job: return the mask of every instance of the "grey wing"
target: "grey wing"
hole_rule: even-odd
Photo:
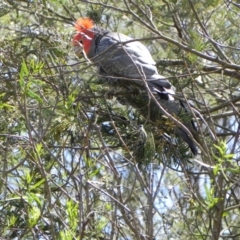
[[[119,33],[110,33],[103,37],[99,44],[97,49],[99,54],[104,52],[99,63],[101,67],[106,73],[131,79],[142,79],[144,72],[144,76],[148,82],[148,84],[152,91],[169,93],[174,94],[174,91],[171,90],[171,84],[163,76],[159,75],[153,59],[150,53],[146,47],[141,43],[137,41],[130,42],[125,44],[124,42],[130,41],[134,39]],[[167,91],[169,88],[170,92]]]
[[[133,39],[122,34],[116,33],[110,33],[102,39],[99,44],[98,48],[103,53],[103,48],[107,50],[103,61],[101,65],[107,65],[110,68],[105,70],[110,71],[114,74],[119,74],[123,76],[131,78],[140,79],[141,77],[141,71],[143,71],[147,79],[153,79],[158,73],[156,68],[155,63],[146,47],[139,42],[136,41],[125,44],[124,42],[131,41]]]

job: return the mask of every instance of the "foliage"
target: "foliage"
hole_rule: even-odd
[[[142,0],[99,0],[70,1],[66,0],[3,0],[0,4],[1,35],[0,40],[0,168],[1,172],[0,189],[0,236],[4,239],[185,239],[237,239],[239,235],[239,148],[239,78],[240,62],[239,39],[239,5],[237,1],[177,0],[168,1]],[[147,113],[139,111],[137,107],[125,102],[123,98],[137,98],[134,93],[115,92],[111,99],[111,87],[101,79],[96,69],[84,56],[78,59],[73,53],[71,42],[74,31],[72,23],[80,16],[91,16],[98,25],[113,31],[117,31],[139,39],[147,46],[156,62],[160,74],[166,76],[176,88],[178,98],[190,100],[188,108],[193,105],[191,115],[198,129],[198,156],[193,156],[186,145],[174,136],[176,122],[190,116],[183,115],[174,122],[156,112],[156,124],[145,120]],[[140,163],[136,151],[139,141],[138,127],[142,123],[148,136]],[[139,98],[139,107],[143,103]]]

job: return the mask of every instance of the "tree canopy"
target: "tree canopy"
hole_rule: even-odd
[[[201,0],[80,0],[1,0],[0,5],[0,154],[0,239],[107,239],[140,239],[144,240],[201,239],[239,239],[240,207],[239,162],[240,144],[239,140],[240,128],[239,120],[240,90],[239,1]],[[91,17],[97,25],[109,30],[123,33],[142,42],[148,48],[156,62],[159,73],[164,76],[175,86],[177,98],[184,100],[189,109],[198,131],[198,155],[194,156],[186,145],[174,135],[174,126],[181,123],[184,117],[171,115],[170,118],[163,115],[158,117],[156,123],[149,121],[140,110],[142,101],[130,92],[112,92],[112,86],[101,78],[96,67],[83,55],[79,58],[73,53],[72,40],[74,32],[73,24],[78,17]],[[140,148],[143,138],[146,142],[144,152]]]

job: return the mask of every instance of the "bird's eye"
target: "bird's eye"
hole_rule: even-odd
[[[83,41],[82,40],[79,41],[82,45]]]

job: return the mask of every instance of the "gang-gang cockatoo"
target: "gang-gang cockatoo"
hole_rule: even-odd
[[[77,55],[83,50],[87,58],[99,68],[99,74],[104,75],[109,84],[118,82],[125,90],[131,92],[132,89],[138,88],[139,92],[139,97],[133,96],[134,94],[129,93],[129,95],[125,97],[125,101],[137,108],[143,116],[152,122],[156,122],[162,113],[154,101],[149,101],[149,97],[146,92],[150,90],[167,112],[177,117],[183,113],[187,113],[187,106],[180,101],[174,99],[175,90],[169,81],[163,76],[159,74],[154,61],[149,51],[142,43],[131,38],[123,34],[116,32],[110,32],[93,24],[95,23],[89,18],[80,18],[75,23],[76,34],[73,38],[73,43],[75,52]],[[198,152],[195,144],[184,129],[175,125],[174,130],[175,134],[186,142],[189,146],[195,156]],[[196,136],[196,129],[193,122],[189,117],[187,118],[183,118],[182,123],[192,134]],[[146,84],[143,82],[147,83],[148,89],[146,89]],[[141,92],[146,93],[141,96]]]

